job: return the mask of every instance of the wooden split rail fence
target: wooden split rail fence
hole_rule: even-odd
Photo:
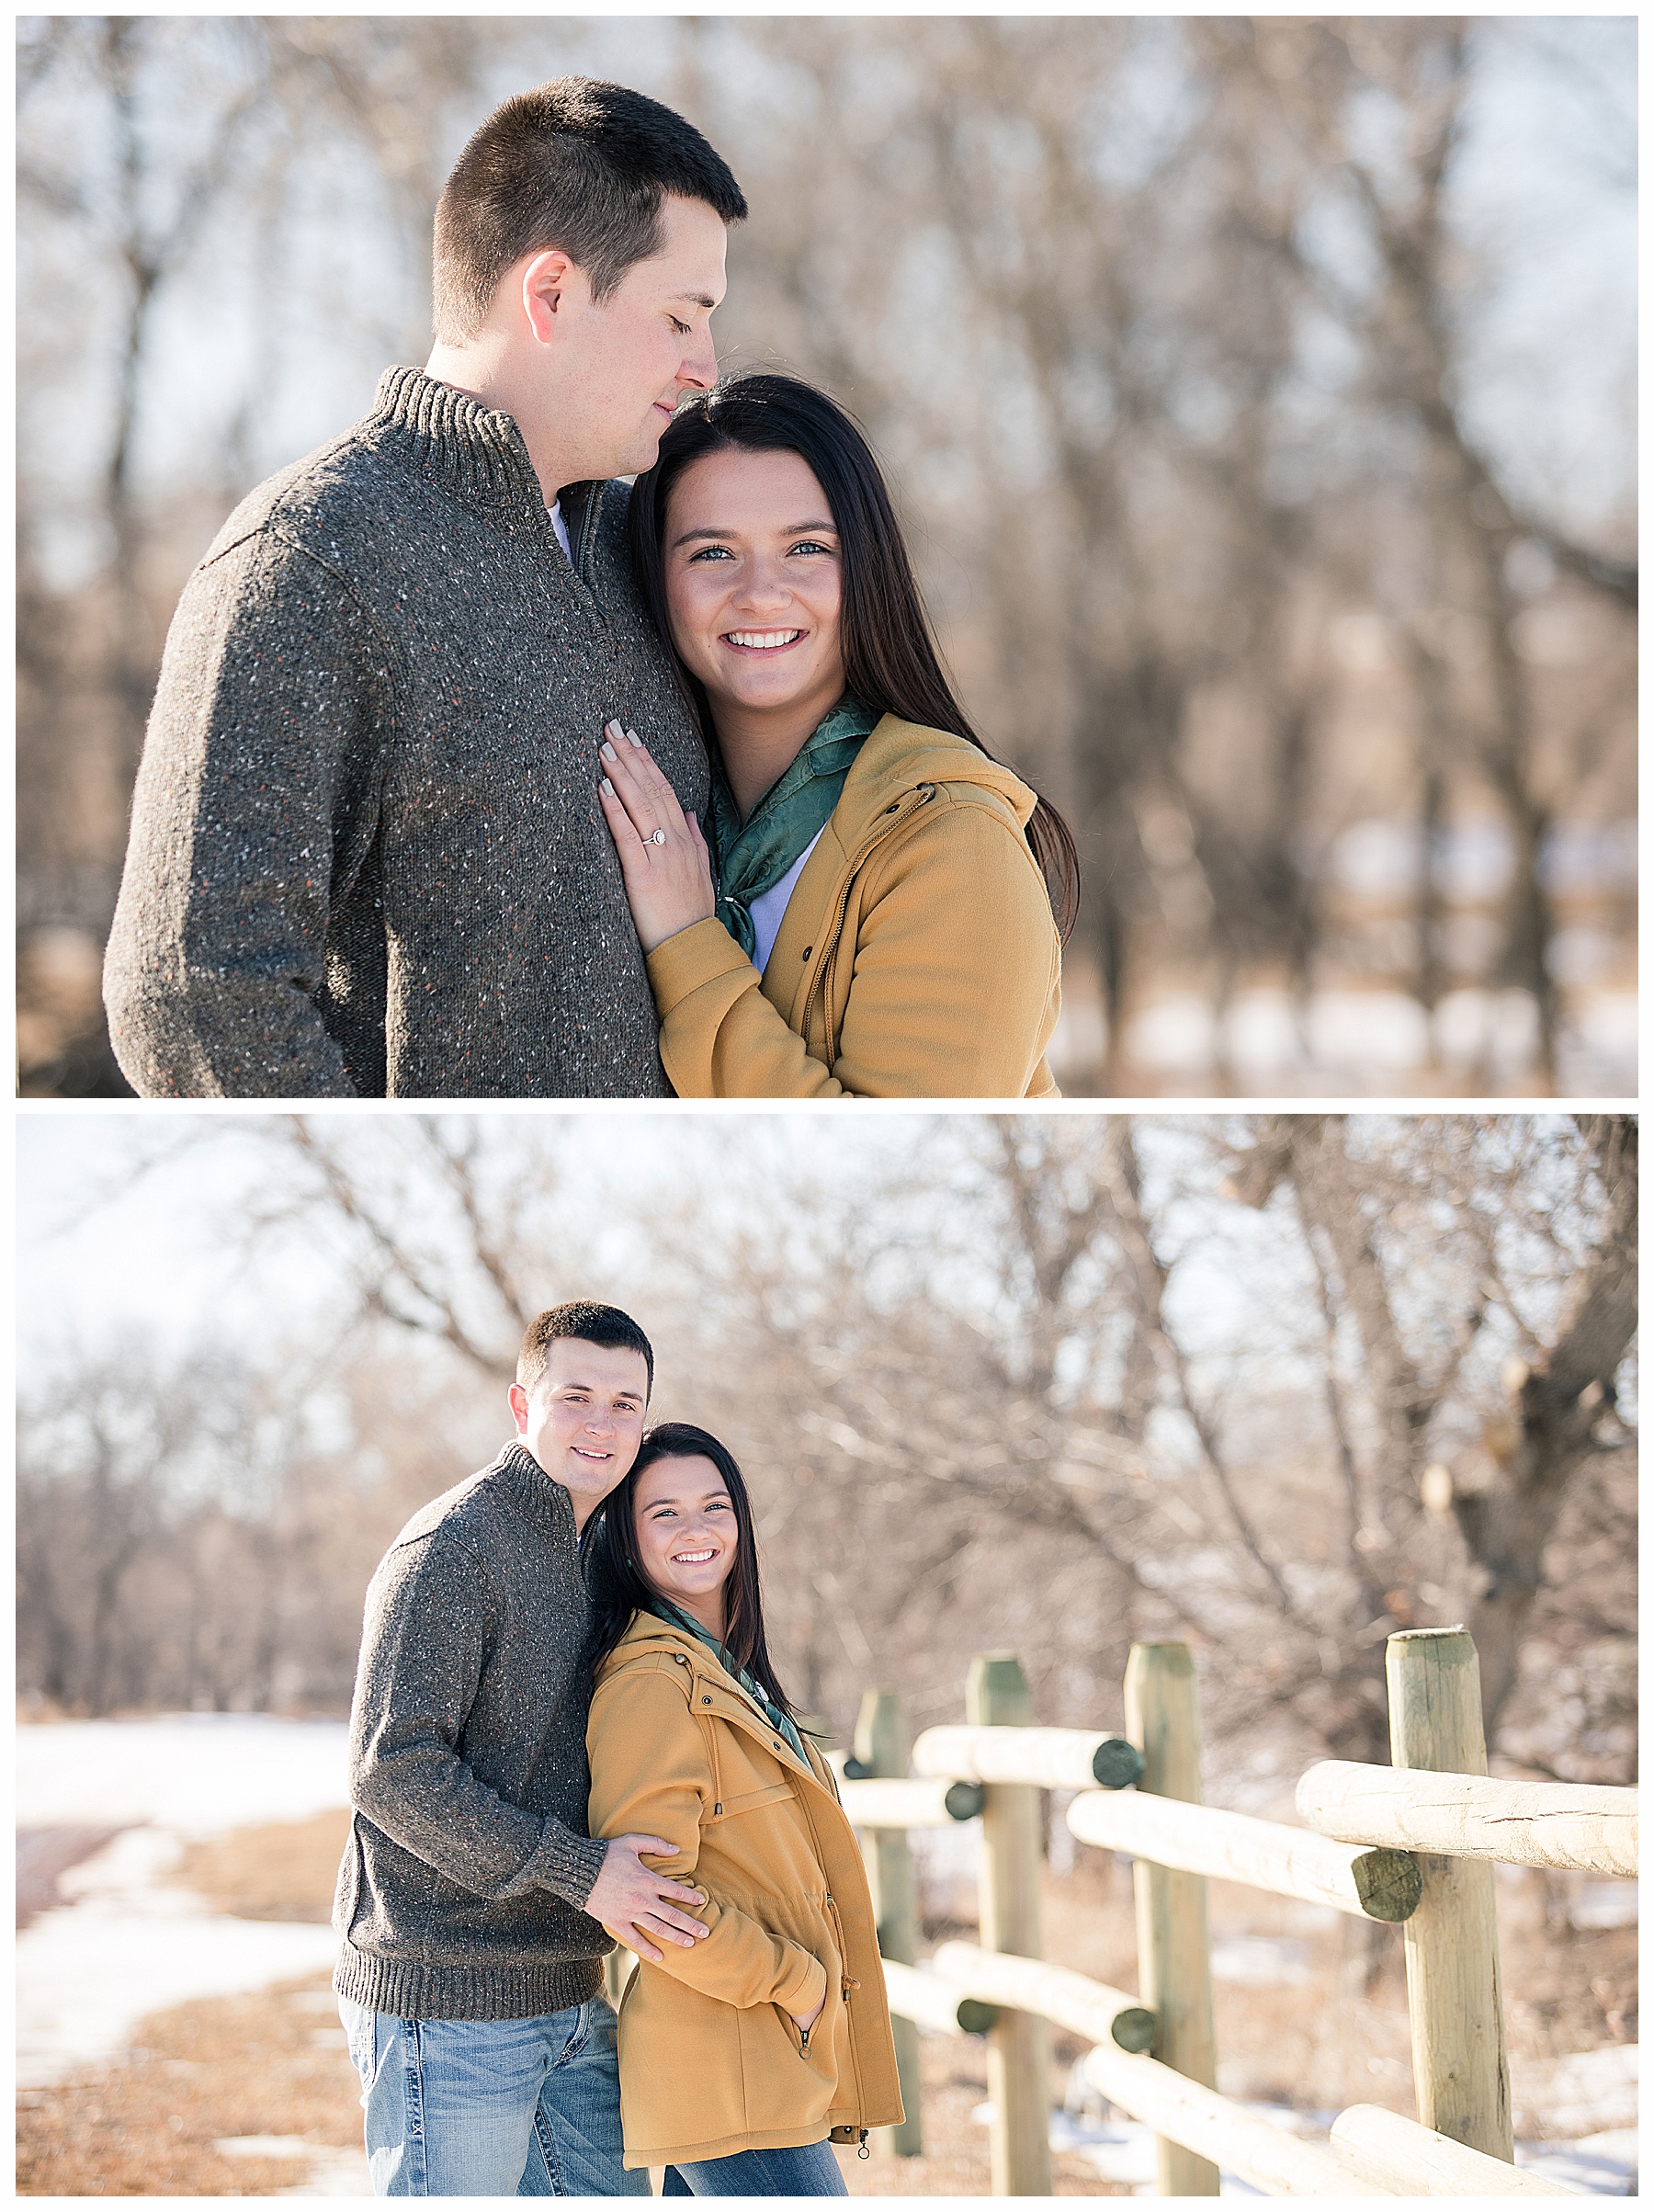
[[[901,2156],[923,2150],[918,2027],[987,2035],[993,2194],[1049,2195],[1050,2023],[1091,2041],[1085,2076],[1106,2099],[1155,2130],[1160,2194],[1216,2196],[1221,2166],[1270,2195],[1554,2195],[1572,2193],[1514,2166],[1493,1894],[1493,1861],[1636,1877],[1636,1790],[1512,1783],[1487,1778],[1476,1649],[1463,1629],[1399,1632],[1387,1646],[1392,1766],[1321,1762],[1301,1778],[1296,1800],[1303,1829],[1202,1806],[1194,1662],[1182,1643],[1135,1645],[1126,1676],[1127,1736],[1032,1727],[1027,1685],[1015,1658],[999,1653],[973,1661],[967,1685],[967,1726],[929,1729],[910,1749],[895,1696],[867,1693],[842,1785],[847,1812],[864,1834],[908,2118],[885,2138]],[[1325,2147],[1290,2136],[1218,2092],[1206,1895],[1213,1877],[1402,1927],[1418,2118],[1358,2104],[1340,2114]],[[1132,1857],[1140,1990],[1136,1997],[1043,1960],[1039,1921],[1040,1790],[1075,1791],[1065,1818],[1075,1837]],[[980,1944],[947,1943],[920,1972],[909,1830],[980,1818]]]

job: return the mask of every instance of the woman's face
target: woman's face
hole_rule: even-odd
[[[841,585],[840,542],[828,502],[810,467],[796,453],[719,450],[687,466],[673,487],[666,506],[664,539],[665,585],[674,641],[685,664],[705,686],[712,704],[796,713],[810,727],[835,704],[845,686],[840,641]]]
[[[638,1479],[632,1501],[638,1566],[651,1587],[691,1611],[721,1589],[733,1563],[740,1541],[735,1511],[722,1475],[708,1458],[698,1456],[664,1458],[651,1462]]]

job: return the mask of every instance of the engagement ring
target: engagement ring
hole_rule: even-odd
[[[657,845],[663,845],[667,841],[666,834],[663,828],[656,828],[647,841]]]

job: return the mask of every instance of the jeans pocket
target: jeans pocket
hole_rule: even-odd
[[[346,2031],[350,2056],[366,2093],[371,2088],[377,2066],[377,2012],[343,1998],[338,2002],[341,2020]]]

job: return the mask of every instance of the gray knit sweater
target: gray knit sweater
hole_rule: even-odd
[[[371,2010],[412,2018],[516,2019],[561,2011],[595,1994],[611,1938],[582,1911],[606,1847],[587,1835],[586,1685],[583,1657],[588,1620],[571,1496],[515,1443],[490,1467],[434,1501],[408,1522],[380,1563],[369,1587],[351,1727],[351,1831],[341,1866],[334,1919],[343,1941],[334,1989]]]
[[[643,735],[689,809],[706,801],[706,756],[631,582],[623,547],[624,484],[578,484],[561,495],[574,560],[563,556],[517,425],[410,368],[386,371],[372,412],[339,439],[275,476],[242,502],[187,584],[172,623],[136,788],[130,847],[104,974],[111,1038],[121,1067],[141,1095],[159,1096],[595,1096],[666,1095],[651,993],[596,791],[602,724],[615,715]]]

